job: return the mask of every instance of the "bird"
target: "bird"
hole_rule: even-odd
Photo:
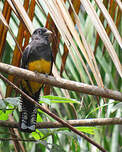
[[[33,71],[37,73],[42,73],[48,75],[50,75],[52,71],[53,58],[50,43],[50,38],[52,34],[52,32],[46,28],[45,27],[41,27],[41,28],[36,29],[33,33],[31,37],[31,41],[26,47],[24,50],[21,61],[21,68]],[[35,131],[36,127],[35,128],[37,116],[37,106],[32,103],[23,96],[21,94],[21,108],[19,120],[19,126],[21,131],[30,133]],[[42,87],[43,87],[43,83],[41,83],[24,79],[22,79],[21,82],[21,87],[24,92],[37,102],[39,101],[40,92]]]

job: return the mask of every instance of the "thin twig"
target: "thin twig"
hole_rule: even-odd
[[[74,128],[74,127],[67,122],[61,119],[56,115],[47,109],[46,109],[43,107],[38,103],[30,97],[15,85],[2,75],[0,73],[0,78],[10,85],[18,92],[24,97],[30,101],[32,103],[38,106],[39,109],[46,113],[53,118],[62,124],[66,127],[68,128],[77,134],[85,139],[90,143],[97,147],[97,148],[103,152],[107,152],[106,151],[102,146],[98,144],[94,141],[88,137],[88,136]]]

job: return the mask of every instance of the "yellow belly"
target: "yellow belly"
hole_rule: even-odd
[[[50,73],[51,67],[51,62],[49,61],[43,60],[45,59],[41,59],[39,60],[33,61],[28,64],[28,70],[29,70],[41,73],[48,74]],[[39,90],[42,86],[44,84],[32,81],[27,81],[29,82],[29,86],[25,80],[22,80],[22,84],[23,88],[25,88],[29,94],[30,95],[32,96],[33,95],[38,91],[39,91]]]
[[[33,61],[28,64],[28,70],[40,72],[38,73],[42,73],[49,74],[51,69],[51,61],[47,61],[43,59],[41,59],[39,60]]]

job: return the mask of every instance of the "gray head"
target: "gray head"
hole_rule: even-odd
[[[41,27],[43,28],[39,28],[34,31],[32,35],[32,40],[42,40],[42,39],[48,42],[50,41],[50,37],[52,33],[52,32],[47,29],[47,28]]]

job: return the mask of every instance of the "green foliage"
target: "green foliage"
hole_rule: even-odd
[[[12,112],[12,110],[8,110],[4,111],[0,110],[0,120],[8,120],[9,113],[10,115]]]
[[[19,98],[6,98],[2,99],[4,100],[0,99],[0,108],[1,106],[0,113],[0,120],[8,120],[8,116],[18,107],[18,102],[19,104],[20,100]]]
[[[101,98],[97,98],[89,95],[85,95],[81,93],[70,91],[65,92],[64,90],[54,87],[53,87],[52,91],[52,95],[48,96],[41,96],[39,103],[44,104],[54,113],[64,120],[74,119],[99,118],[105,118],[122,117],[122,103],[109,99],[105,101]],[[26,152],[30,151],[31,152],[36,151],[49,152],[86,152],[90,151],[99,152],[96,150],[85,140],[81,138],[66,128],[54,129],[36,129],[36,131],[30,134],[20,132],[21,139],[33,139],[37,142],[22,142]],[[113,152],[118,152],[122,151],[121,143],[122,137],[121,128],[117,125],[109,125],[111,126],[97,127],[77,127],[78,130],[83,132],[93,139],[95,141],[106,149],[106,151]],[[118,74],[114,64],[111,59],[111,58],[105,48],[103,54],[104,43],[101,39],[97,45],[97,49],[96,54],[94,54],[104,86],[110,89],[122,91],[122,79]],[[91,84],[88,75],[85,70],[78,55],[77,56],[76,51],[73,47],[72,53],[76,60],[72,56],[70,50],[66,61],[65,68],[62,75],[63,78],[80,82]],[[19,106],[20,98],[12,98],[14,97],[5,98],[6,84],[0,79],[0,93],[3,99],[4,100],[0,99],[0,120],[8,120],[9,115],[12,114],[17,123],[19,119],[19,114],[17,109]],[[82,5],[80,7],[80,11],[78,15],[81,22],[81,30],[83,30],[88,46],[90,46],[93,52],[95,47],[95,43],[97,39],[97,33],[92,23],[90,18],[85,11]],[[34,27],[37,28],[41,26],[45,26],[46,21],[48,12],[46,7],[44,1],[40,1],[42,9],[36,5],[35,9],[35,13],[34,17],[33,22]],[[8,31],[7,34],[3,55],[1,61],[5,63],[11,64],[12,59],[13,55],[13,51],[15,47],[15,42]],[[60,73],[62,58],[64,51],[64,46],[65,44],[63,38],[61,37],[57,55],[56,56],[55,64],[58,71]],[[18,17],[12,12],[10,21],[9,25],[15,36],[17,36],[20,21]],[[10,140],[6,141],[0,140],[0,152],[11,152],[15,151],[14,146]],[[110,39],[113,45],[119,59],[121,62],[122,56],[121,49],[113,35],[112,31],[110,34]],[[37,122],[54,121],[52,118],[40,110],[38,110],[37,118]],[[92,72],[86,60],[83,55],[82,50],[78,49],[79,53],[83,59],[85,64],[92,79],[94,84],[97,85],[96,81]],[[0,138],[11,138],[8,128],[0,127]],[[90,0],[96,9],[98,14],[101,14],[99,9],[93,0]],[[1,12],[5,1],[0,1],[0,14]],[[118,33],[121,33],[121,23],[119,23]],[[105,19],[103,23],[105,27],[108,26]],[[104,0],[103,2],[107,2],[108,10],[110,3]],[[70,5],[67,0],[67,9]],[[75,29],[78,30],[77,24]],[[80,37],[81,38],[80,32],[78,33]],[[77,45],[76,41],[73,42]],[[4,74],[6,77],[8,75]],[[114,15],[117,16],[117,13]],[[50,20],[48,23],[50,24]],[[56,39],[58,38],[54,36]]]
[[[74,99],[70,99],[63,97],[55,96],[51,96],[47,95],[49,96],[41,96],[40,101],[40,103],[46,103],[50,105],[52,103],[75,103],[80,104],[80,102],[79,102]]]

